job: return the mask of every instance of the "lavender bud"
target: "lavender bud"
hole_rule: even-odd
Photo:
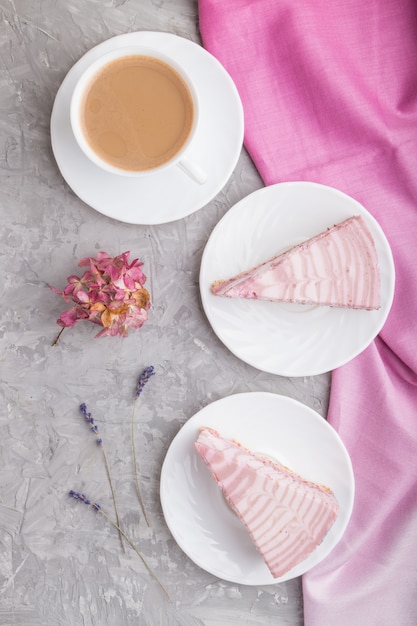
[[[142,373],[139,379],[136,390],[136,398],[138,398],[141,394],[143,390],[143,389],[150,378],[151,376],[155,374],[154,366],[148,366]]]

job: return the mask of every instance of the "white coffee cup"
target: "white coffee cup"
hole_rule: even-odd
[[[130,177],[142,177],[165,171],[169,168],[178,167],[195,182],[202,184],[206,181],[207,176],[200,166],[189,158],[190,148],[194,142],[199,122],[199,106],[198,97],[194,86],[187,73],[179,63],[156,50],[137,45],[131,45],[106,53],[90,65],[82,74],[77,82],[72,95],[70,107],[70,120],[74,136],[82,152],[97,166],[110,173]],[[129,168],[129,165],[117,163],[111,158],[96,149],[90,140],[85,120],[86,99],[90,89],[97,77],[102,76],[103,70],[108,71],[114,62],[123,63],[123,59],[127,59],[146,56],[145,62],[149,61],[148,72],[152,71],[152,62],[161,68],[167,66],[175,75],[180,77],[181,85],[192,104],[192,115],[188,120],[185,140],[181,142],[177,150],[173,147],[174,152],[167,159],[161,158],[161,162],[153,163],[149,162],[142,166]],[[140,141],[133,142],[132,137],[139,137],[140,130],[135,129],[135,133],[129,135],[126,139],[134,150],[139,149]],[[117,126],[119,119],[123,119],[122,114],[113,107],[112,114]],[[146,90],[146,94],[150,94],[150,103],[153,88],[150,82]],[[164,120],[162,112],[161,124],[169,124],[168,119]],[[116,136],[112,126],[107,134]],[[90,118],[95,122],[96,113],[90,113]],[[152,134],[147,133],[148,140],[152,143]],[[116,90],[110,90],[109,92],[112,98]],[[150,108],[147,115],[154,115]],[[159,111],[159,105],[154,109]],[[132,114],[129,119],[134,119]],[[123,145],[120,140],[118,145]],[[105,110],[105,106],[99,110]]]

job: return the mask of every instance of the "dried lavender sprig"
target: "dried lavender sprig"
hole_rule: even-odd
[[[135,443],[134,422],[136,407],[136,401],[132,408],[131,431],[132,448],[134,467],[134,472],[137,495],[140,503],[145,520],[148,526],[150,525],[142,497],[139,483],[138,468]],[[135,401],[139,398],[146,384],[149,380],[151,376],[155,374],[154,366],[152,365],[145,368],[145,369],[140,376],[137,384],[135,396]]]
[[[88,412],[86,404],[82,403],[79,408],[86,421],[90,427],[90,429],[96,437],[97,444],[101,447],[107,475],[112,495],[114,506],[117,524],[120,528],[121,525],[118,510],[115,492],[111,475],[110,468],[108,461],[106,452],[104,446],[103,439],[99,435],[98,427],[93,417],[92,416],[91,412]],[[125,550],[122,533],[119,530],[119,536],[122,548],[125,553]]]
[[[103,440],[98,435],[98,427],[93,418],[91,413],[87,411],[87,407],[85,403],[82,403],[79,408],[89,426],[90,426],[90,430],[97,436],[97,444],[99,445],[103,445]]]
[[[134,544],[130,538],[126,535],[122,528],[120,528],[116,522],[109,517],[98,503],[90,500],[82,493],[71,490],[69,492],[69,496],[89,506],[94,510],[103,515],[108,522],[121,533],[126,541],[140,558],[152,576],[166,595],[169,601],[173,602],[168,592],[151,567],[143,555]]]
[[[136,392],[136,398],[139,398],[146,384],[150,378],[151,376],[155,374],[155,370],[153,365],[149,366],[144,370],[139,378],[137,385]]]
[[[101,506],[97,503],[90,500],[83,494],[79,492],[73,491],[75,490],[70,490],[69,493],[70,497],[82,502],[87,505],[92,507],[92,508],[98,512],[101,511]]]

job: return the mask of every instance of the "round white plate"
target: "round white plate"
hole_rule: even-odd
[[[71,68],[56,95],[51,118],[51,139],[53,152],[62,176],[80,199],[100,213],[120,221],[137,224],[158,224],[170,222],[184,217],[203,207],[222,189],[234,170],[242,149],[244,124],[242,105],[234,83],[224,68],[214,57],[198,44],[170,33],[143,31],[121,35],[108,40],[90,50]],[[90,162],[77,145],[70,126],[69,110],[72,93],[77,80],[86,67],[102,55],[112,50],[135,43],[143,45],[150,49],[155,48],[181,62],[195,85],[199,97],[201,122],[194,141],[187,156],[200,165],[207,174],[207,181],[201,185],[193,181],[175,165],[166,171],[141,178],[132,178],[106,173]]]
[[[270,393],[253,392],[229,396],[205,407],[185,423],[170,445],[162,467],[160,494],[163,511],[169,529],[182,550],[199,566],[215,576],[238,584],[255,585],[272,584],[299,576],[318,563],[332,550],[343,534],[351,514],[354,496],[354,479],[349,455],[336,431],[315,411],[290,398]],[[310,556],[279,578],[273,578],[242,523],[228,506],[210,472],[194,447],[201,426],[213,427],[224,437],[233,438],[252,451],[268,456],[284,464],[307,479],[331,487],[338,501],[340,510],[335,523],[322,542]]]
[[[283,376],[304,376],[315,375],[332,370],[346,363],[365,349],[376,336],[384,324],[390,310],[394,293],[395,273],[391,249],[381,227],[363,206],[351,197],[333,188],[310,182],[287,182],[265,187],[249,195],[230,209],[213,230],[203,254],[200,275],[200,287],[203,306],[208,319],[217,335],[234,355],[260,370]],[[210,291],[211,284],[216,280],[229,278],[260,263],[342,221],[353,215],[363,215],[375,241],[381,273],[381,309],[371,311],[237,299],[215,296]]]

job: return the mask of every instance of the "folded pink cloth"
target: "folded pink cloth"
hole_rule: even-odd
[[[417,623],[417,272],[417,257],[417,0],[199,0],[200,28],[204,46],[221,61],[236,83],[245,111],[245,145],[266,184],[292,180],[309,180],[333,186],[358,199],[378,220],[391,243],[396,267],[396,289],[393,307],[382,332],[365,352],[333,373],[328,419],[340,434],[351,455],[356,481],[356,494],[353,515],[344,536],[329,556],[303,577],[305,624],[309,626],[411,626]]]

